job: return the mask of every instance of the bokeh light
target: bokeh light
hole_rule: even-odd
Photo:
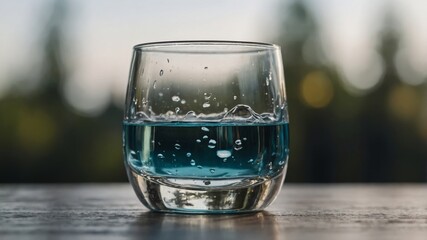
[[[309,106],[315,108],[321,108],[325,107],[330,103],[333,98],[334,92],[333,86],[330,79],[322,72],[311,72],[302,80],[301,85],[301,95],[305,103]]]

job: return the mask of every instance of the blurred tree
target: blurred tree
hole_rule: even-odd
[[[386,10],[385,26],[381,36],[379,52],[383,59],[385,73],[379,86],[365,95],[351,96],[342,85],[342,81],[334,68],[325,61],[315,20],[304,1],[293,1],[284,13],[282,33],[278,43],[283,46],[283,52],[290,118],[291,134],[291,157],[288,181],[331,182],[347,182],[422,181],[426,179],[425,171],[427,155],[423,141],[415,123],[421,106],[420,102],[424,90],[403,84],[398,77],[394,64],[395,54],[398,48],[399,36],[397,30],[390,27],[394,25],[394,16]]]
[[[333,72],[322,64],[323,51],[321,51],[317,27],[310,11],[306,6],[304,1],[294,1],[284,13],[282,33],[278,43],[283,46],[282,51],[284,61],[291,129],[291,154],[290,169],[288,176],[288,181],[329,182],[335,180],[335,169],[334,146],[330,145],[332,141],[330,128],[332,115],[330,105],[333,100],[336,86]]]
[[[426,179],[425,173],[427,154],[420,134],[418,134],[416,124],[416,113],[420,111],[421,104],[416,105],[416,102],[420,102],[423,92],[422,88],[416,89],[415,87],[406,85],[400,80],[396,70],[394,59],[399,47],[400,37],[399,30],[397,27],[395,16],[390,9],[386,9],[385,13],[383,30],[381,31],[379,51],[382,57],[384,66],[384,74],[378,88],[363,98],[363,109],[360,118],[363,147],[362,151],[363,155],[362,159],[364,167],[364,181],[375,182],[406,181],[422,181]]]
[[[52,182],[109,181],[120,181],[125,180],[125,173],[122,162],[121,143],[121,111],[110,104],[109,108],[101,116],[94,118],[83,117],[70,110],[62,95],[63,82],[67,80],[67,73],[69,69],[65,64],[62,48],[64,39],[63,32],[66,28],[64,24],[68,14],[67,7],[64,1],[55,1],[52,12],[46,26],[44,49],[42,62],[43,68],[38,87],[32,92],[25,95],[18,94],[16,89],[0,101],[0,111],[3,112],[0,124],[1,135],[0,140],[2,147],[0,151],[0,182]],[[28,81],[38,81],[37,76],[30,76],[24,81],[19,81],[19,85]]]

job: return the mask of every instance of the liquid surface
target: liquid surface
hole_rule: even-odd
[[[124,147],[126,161],[133,170],[142,174],[150,176],[185,179],[199,179],[206,185],[210,185],[210,180],[257,178],[268,178],[273,177],[280,173],[287,163],[289,151],[288,128],[288,123],[260,124],[241,124],[241,125],[218,123],[136,123],[124,122]]]

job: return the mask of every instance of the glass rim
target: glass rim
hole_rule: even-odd
[[[182,41],[169,41],[149,42],[138,44],[133,47],[134,51],[151,52],[179,53],[184,53],[207,54],[220,53],[218,54],[233,53],[253,53],[269,51],[280,51],[280,46],[275,44],[261,42],[239,41],[215,40],[184,40]]]

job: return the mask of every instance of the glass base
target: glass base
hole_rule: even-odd
[[[191,185],[182,183],[188,182],[188,179],[170,179],[160,178],[144,175],[137,172],[125,164],[127,169],[129,179],[140,201],[148,208],[155,211],[166,212],[203,214],[232,213],[239,213],[259,211],[264,209],[274,201],[280,190],[284,180],[286,172],[286,165],[281,173],[273,178],[268,179],[246,180],[237,182],[235,178],[232,184],[224,185],[224,180],[209,180],[209,186]]]

